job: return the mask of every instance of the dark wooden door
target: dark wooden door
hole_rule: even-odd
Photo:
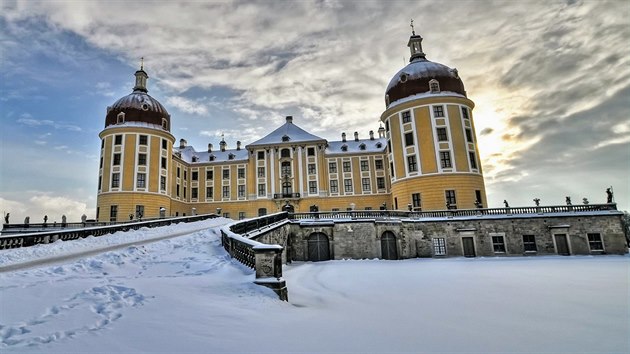
[[[309,236],[307,243],[308,261],[322,261],[330,259],[330,255],[329,242],[328,238],[325,234],[321,233],[314,233]]]
[[[475,257],[476,255],[475,250],[474,241],[472,237],[463,237],[462,239],[464,255],[466,257]]]
[[[555,237],[557,254],[562,255],[570,255],[566,234],[556,234]]]
[[[397,260],[398,258],[397,250],[396,239],[395,235],[390,231],[386,231],[381,238],[381,243],[382,259],[391,260]]]

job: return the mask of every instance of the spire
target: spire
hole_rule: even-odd
[[[141,61],[140,70],[136,71],[135,74],[136,79],[134,88],[132,89],[135,91],[148,92],[146,85],[148,77],[148,75],[143,69],[144,59],[142,56]]]
[[[412,35],[409,40],[408,45],[411,53],[410,62],[414,61],[416,59],[426,59],[425,54],[422,50],[422,42],[423,38],[419,35],[416,35],[414,26],[412,18],[410,26],[412,30]]]

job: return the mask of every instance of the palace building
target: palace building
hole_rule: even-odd
[[[131,218],[149,218],[220,212],[225,217],[243,219],[289,209],[297,212],[380,209],[421,210],[466,209],[487,207],[484,183],[472,113],[475,104],[469,99],[456,69],[427,60],[422,48],[422,37],[413,33],[408,42],[411,53],[410,63],[394,75],[385,91],[385,109],[380,118],[383,124],[366,138],[360,138],[356,132],[351,136],[342,133],[341,140],[329,141],[303,130],[289,115],[282,125],[257,141],[229,148],[223,139],[216,148],[211,143],[205,149],[195,149],[182,139],[177,143],[171,132],[171,116],[163,105],[148,94],[147,83],[148,75],[142,67],[136,72],[134,91],[108,107],[103,131],[99,134],[101,141],[97,207],[97,220],[102,221],[122,221]]]

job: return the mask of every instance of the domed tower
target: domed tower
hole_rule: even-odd
[[[463,83],[456,70],[441,64],[429,61],[422,49],[422,38],[413,31],[408,43],[411,53],[410,62],[391,79],[385,94],[386,109],[380,117],[385,126],[385,134],[388,141],[388,155],[390,164],[392,201],[394,208],[421,210],[461,209],[481,207],[487,207],[484,182],[479,157],[472,113],[475,104],[467,97]]]
[[[97,220],[102,221],[122,221],[132,219],[159,217],[161,207],[168,216],[170,209],[170,177],[172,149],[175,139],[170,132],[170,116],[162,104],[148,94],[147,85],[148,76],[142,66],[135,74],[135,85],[132,93],[119,99],[111,106],[107,108],[104,130],[99,134],[101,141],[100,164],[97,203]]]

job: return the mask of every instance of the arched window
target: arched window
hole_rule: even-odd
[[[291,163],[287,161],[281,163],[281,176],[291,176]]]
[[[281,158],[289,158],[290,156],[290,149],[286,148],[281,150]]]
[[[125,123],[125,114],[124,112],[120,112],[117,116],[117,124],[121,124]]]
[[[359,145],[360,150],[364,150],[366,149],[366,145],[363,143]]]
[[[168,129],[168,125],[167,120],[166,118],[162,118],[162,127],[165,131],[166,130]]]
[[[432,93],[439,93],[440,91],[439,83],[437,80],[433,79],[429,81],[430,91]]]
[[[291,196],[292,192],[292,183],[288,181],[286,181],[282,183],[282,193],[284,197],[288,197]]]
[[[348,146],[344,144],[344,145],[341,146],[341,150],[345,152],[346,150],[347,152]]]

